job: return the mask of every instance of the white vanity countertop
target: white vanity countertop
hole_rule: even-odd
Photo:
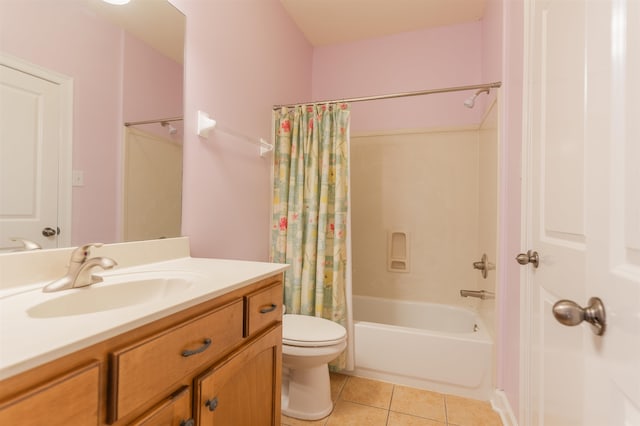
[[[117,269],[95,274],[105,277],[105,282],[83,288],[44,293],[41,289],[49,282],[40,282],[4,290],[0,294],[0,380],[4,379],[73,352],[224,294],[285,270],[288,265],[258,262],[184,257],[165,261]],[[99,289],[124,280],[136,280],[147,276],[166,277],[186,277],[191,280],[188,286],[173,292],[170,297],[157,297],[152,300],[134,303],[124,300],[121,306],[100,311],[67,315],[40,317],[34,314],[34,307],[75,292],[103,291]]]

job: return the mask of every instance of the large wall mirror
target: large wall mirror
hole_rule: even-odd
[[[0,119],[4,120],[0,125],[0,249],[19,247],[22,243],[11,238],[20,238],[36,242],[44,249],[95,242],[105,243],[177,236],[180,231],[182,162],[183,56],[185,17],[166,0],[134,0],[125,5],[111,5],[99,0],[0,0]]]

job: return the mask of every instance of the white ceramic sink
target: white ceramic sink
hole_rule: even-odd
[[[81,288],[59,291],[60,296],[33,306],[27,309],[28,316],[34,318],[47,318],[88,314],[128,307],[135,305],[151,303],[168,298],[174,298],[182,295],[194,285],[194,277],[189,275],[181,276],[163,276],[159,274],[134,274],[133,277],[120,276],[115,278],[111,277],[105,277],[104,282]]]

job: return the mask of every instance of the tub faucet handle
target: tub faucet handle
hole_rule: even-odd
[[[473,262],[473,268],[476,269],[480,270],[483,278],[486,279],[488,274],[489,269],[490,270],[495,269],[495,265],[489,262],[487,256],[484,252],[481,259],[482,260],[475,262]]]

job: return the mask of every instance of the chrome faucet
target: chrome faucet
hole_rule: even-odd
[[[98,243],[92,243],[77,248],[72,253],[67,273],[62,277],[48,284],[43,288],[43,292],[53,292],[62,290],[87,286],[103,281],[103,278],[92,274],[91,271],[94,267],[99,267],[103,269],[110,269],[117,265],[117,262],[110,258],[106,257],[99,257],[89,258],[90,251],[91,247],[100,247],[104,244]]]
[[[0,247],[0,251],[14,252],[27,251],[37,250],[43,248],[39,244],[33,241],[27,239],[15,237],[11,237],[10,240],[14,242],[18,242],[21,246],[11,247]]]
[[[483,290],[478,291],[470,290],[460,290],[460,296],[463,297],[474,297],[482,299],[480,300],[490,299],[494,299],[495,297],[495,293],[489,291]]]

